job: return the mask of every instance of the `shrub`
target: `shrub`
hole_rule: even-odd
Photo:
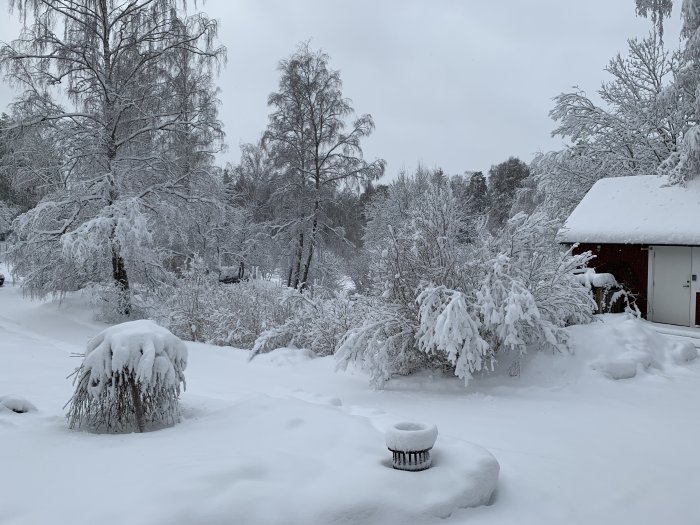
[[[399,179],[390,189],[388,198],[370,209],[364,244],[371,257],[369,266],[375,307],[371,315],[360,317],[343,338],[337,353],[342,368],[355,360],[368,370],[372,386],[379,387],[394,375],[406,375],[425,368],[450,371],[467,382],[474,372],[491,369],[500,353],[511,351],[524,354],[529,347],[567,349],[567,333],[563,328],[569,324],[590,322],[595,306],[587,289],[576,280],[574,270],[585,266],[592,256],[589,252],[576,256],[556,243],[557,222],[541,213],[516,214],[494,235],[477,222],[469,222],[461,215],[457,200],[445,182],[417,177]]]
[[[371,312],[371,303],[360,298],[350,296],[344,292],[313,297],[306,293],[301,293],[292,289],[287,289],[283,301],[290,311],[290,318],[285,322],[261,333],[254,343],[252,356],[281,347],[290,346],[309,349],[319,356],[331,355],[335,352],[346,332]]]
[[[70,401],[67,417],[71,428],[81,427],[96,431],[119,432],[142,431],[175,424],[179,419],[179,403],[180,385],[185,383],[184,372],[187,362],[187,350],[183,342],[167,330],[150,321],[140,320],[115,325],[101,332],[89,342],[82,364],[74,372],[76,389]]]
[[[251,348],[259,334],[270,328],[284,324],[290,316],[289,307],[283,302],[285,289],[272,282],[263,280],[242,281],[235,284],[221,284],[216,274],[207,272],[206,268],[196,259],[174,283],[162,286],[150,299],[148,309],[152,317],[183,339],[220,345],[231,345],[244,348]]]

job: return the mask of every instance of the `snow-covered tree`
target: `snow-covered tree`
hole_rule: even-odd
[[[46,163],[38,147],[25,158],[34,171],[56,171],[60,182],[39,204],[16,221],[15,232],[20,241],[10,257],[15,271],[24,275],[26,292],[36,296],[77,289],[93,282],[113,287],[121,314],[130,314],[132,284],[158,282],[165,271],[163,246],[155,225],[177,230],[180,222],[166,222],[168,217],[181,217],[181,204],[203,199],[211,187],[198,188],[192,184],[218,130],[208,72],[222,56],[223,50],[214,46],[217,24],[201,13],[185,16],[177,0],[75,1],[10,0],[10,10],[18,12],[24,24],[19,38],[0,48],[0,62],[9,80],[23,92],[13,108],[19,120],[12,128],[35,128],[48,135],[60,146],[57,161]]]
[[[678,68],[678,57],[664,48],[658,27],[643,40],[629,39],[627,56],[618,55],[609,62],[606,71],[613,77],[597,91],[604,104],[597,104],[581,90],[560,94],[555,99],[555,105],[549,115],[558,123],[552,134],[565,139],[571,143],[563,150],[539,155],[533,160],[531,167],[546,210],[552,216],[565,217],[599,178],[606,177],[655,174],[661,163],[676,149],[683,122],[682,99],[669,89]]]
[[[672,12],[672,0],[636,0],[636,12],[638,16],[649,17],[652,21],[656,30],[659,35],[660,39],[663,39],[663,34],[664,30],[663,23],[664,19],[670,16]]]
[[[14,218],[19,214],[19,209],[18,207],[8,203],[0,200],[0,239],[2,239],[10,232]]]
[[[517,191],[530,174],[528,166],[518,158],[512,157],[507,160],[499,164],[492,167],[489,172],[488,183],[488,193],[490,202],[489,215],[489,225],[491,229],[496,230],[502,227],[510,216],[512,207],[515,201]]]
[[[228,168],[226,188],[228,204],[229,224],[227,242],[222,251],[222,265],[239,267],[242,277],[251,268],[256,268],[260,272],[268,274],[285,265],[288,259],[288,245],[285,233],[280,231],[280,227],[276,219],[286,204],[282,199],[271,198],[275,191],[277,174],[268,150],[264,142],[241,144],[241,154],[239,163]]]
[[[700,86],[700,3],[696,0],[683,0],[682,7],[684,48],[679,55],[679,63],[674,81],[668,90],[666,96],[680,101],[680,113],[683,119],[682,126],[679,130],[679,140],[677,146],[670,153],[659,168],[660,172],[669,175],[672,183],[680,184],[697,177],[700,169],[700,127],[698,123],[700,115],[700,98],[698,90]],[[637,0],[638,11],[642,14],[650,14],[643,7],[652,0]],[[658,4],[663,4],[664,14],[671,11],[671,0],[657,0]],[[660,24],[662,10],[658,6],[655,21]]]
[[[18,127],[17,122],[22,120],[18,113],[23,109],[16,107],[14,119],[4,113],[0,119],[0,198],[16,206],[25,211],[35,206],[41,198],[63,186],[63,181],[58,167],[60,163],[60,152],[63,146],[54,130],[58,128]]]
[[[383,174],[385,162],[380,159],[368,163],[362,158],[361,140],[370,135],[374,128],[374,123],[370,115],[364,114],[348,124],[347,120],[355,113],[350,100],[343,97],[339,71],[330,68],[330,57],[321,51],[313,51],[307,43],[302,43],[290,57],[281,61],[279,67],[281,74],[278,91],[269,95],[268,104],[273,108],[264,138],[280,174],[272,199],[279,202],[282,215],[278,217],[278,236],[286,236],[290,250],[287,280],[289,286],[304,288],[308,282],[317,246],[322,236],[336,233],[325,213],[325,202],[334,197],[339,187],[375,180]]]

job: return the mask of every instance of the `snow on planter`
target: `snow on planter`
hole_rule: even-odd
[[[97,431],[118,432],[142,431],[173,425],[179,420],[179,402],[180,386],[185,384],[184,372],[187,362],[187,349],[183,342],[166,329],[149,320],[138,320],[113,326],[103,331],[89,341],[82,364],[75,371],[76,390],[69,403],[68,420],[71,428],[82,427]]]
[[[4,396],[0,396],[0,411],[7,410],[19,414],[37,411],[36,407],[26,399],[19,396],[9,395]]]
[[[420,423],[408,422],[400,422],[391,426],[385,433],[385,440],[387,447],[393,454],[393,467],[398,470],[419,471],[427,469],[431,466],[430,451],[433,447],[438,435],[437,426]]]

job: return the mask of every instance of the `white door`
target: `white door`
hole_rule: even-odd
[[[690,326],[691,316],[691,286],[692,248],[688,247],[668,246],[654,246],[653,266],[652,321],[678,325]]]
[[[700,299],[700,248],[694,247],[692,250],[692,263],[691,286],[691,324],[700,325]]]

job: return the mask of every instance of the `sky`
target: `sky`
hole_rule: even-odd
[[[267,96],[278,87],[277,62],[290,55],[301,41],[311,40],[311,46],[329,53],[332,67],[341,71],[345,96],[351,99],[358,114],[371,113],[377,129],[362,145],[366,159],[382,158],[387,161],[387,178],[393,178],[401,169],[412,170],[419,164],[454,174],[488,169],[514,155],[528,163],[537,152],[562,148],[563,139],[550,137],[554,124],[548,116],[554,96],[578,86],[592,96],[608,77],[604,69],[610,59],[627,48],[627,38],[645,36],[651,27],[649,20],[636,17],[634,0],[349,0],[209,0],[197,6],[220,22],[219,42],[228,48],[227,63],[219,78],[221,104],[220,113],[227,136],[228,150],[220,156],[219,162],[237,162],[240,144],[257,140],[265,129],[269,112]],[[679,48],[680,16],[678,6],[666,24],[666,43],[668,48]],[[10,41],[19,32],[19,21],[0,15],[0,40]],[[0,111],[12,98],[11,90],[0,84]]]

